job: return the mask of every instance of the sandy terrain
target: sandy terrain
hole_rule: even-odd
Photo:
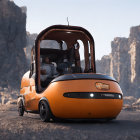
[[[24,117],[19,117],[16,109],[15,105],[9,106],[11,107],[0,106],[0,140],[32,140],[30,139],[37,140],[45,140],[43,139],[50,140],[57,140],[61,139],[72,140],[70,139],[77,140],[86,140],[84,139],[91,140],[103,140],[135,140],[139,140],[140,138],[140,112],[138,111],[122,111],[116,120],[108,122],[94,121],[88,121],[81,122],[83,121],[77,122],[73,121],[61,122],[57,122],[44,123],[40,121],[39,115],[29,114],[25,113]]]

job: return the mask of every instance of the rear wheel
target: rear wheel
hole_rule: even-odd
[[[106,121],[104,122],[107,122],[117,119],[115,118],[109,118],[104,120]]]
[[[18,104],[18,112],[19,116],[23,116],[24,114],[24,110],[23,101],[21,99]]]
[[[40,116],[41,120],[44,122],[49,122],[50,120],[50,116],[51,116],[49,107],[46,101],[41,101],[39,108]]]

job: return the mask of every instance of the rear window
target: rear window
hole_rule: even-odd
[[[60,49],[60,46],[58,42],[54,40],[42,40],[40,44],[40,48],[44,48],[53,49]]]

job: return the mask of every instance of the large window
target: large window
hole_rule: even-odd
[[[55,49],[60,49],[60,46],[58,42],[54,40],[42,40],[40,44],[40,48],[44,48]]]

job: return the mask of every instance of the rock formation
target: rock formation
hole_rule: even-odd
[[[118,37],[114,39],[111,43],[111,46],[112,50],[110,55],[106,56],[105,56],[100,60],[97,61],[97,72],[111,75],[112,76],[119,82],[123,92],[125,96],[131,96],[140,97],[140,85],[139,87],[140,79],[140,61],[139,63],[140,57],[140,26],[136,26],[138,27],[132,27],[130,30],[130,34],[128,38],[120,38]]]
[[[27,34],[26,37],[26,41],[27,39],[26,45],[25,52],[28,63],[28,65],[30,65],[31,55],[31,50],[35,42],[35,40],[37,36],[37,34],[30,34],[29,32],[25,33]]]
[[[98,73],[102,73],[105,74],[110,75],[110,66],[111,60],[109,55],[106,55],[102,57],[101,60],[96,60],[96,68]]]
[[[14,2],[6,0],[0,0],[0,67],[1,65],[0,72],[0,87],[11,89],[20,89],[20,84],[21,78],[25,71],[26,71],[27,65],[26,59],[24,51],[24,47],[26,46],[26,18],[25,7],[21,8],[20,8],[14,4]]]

